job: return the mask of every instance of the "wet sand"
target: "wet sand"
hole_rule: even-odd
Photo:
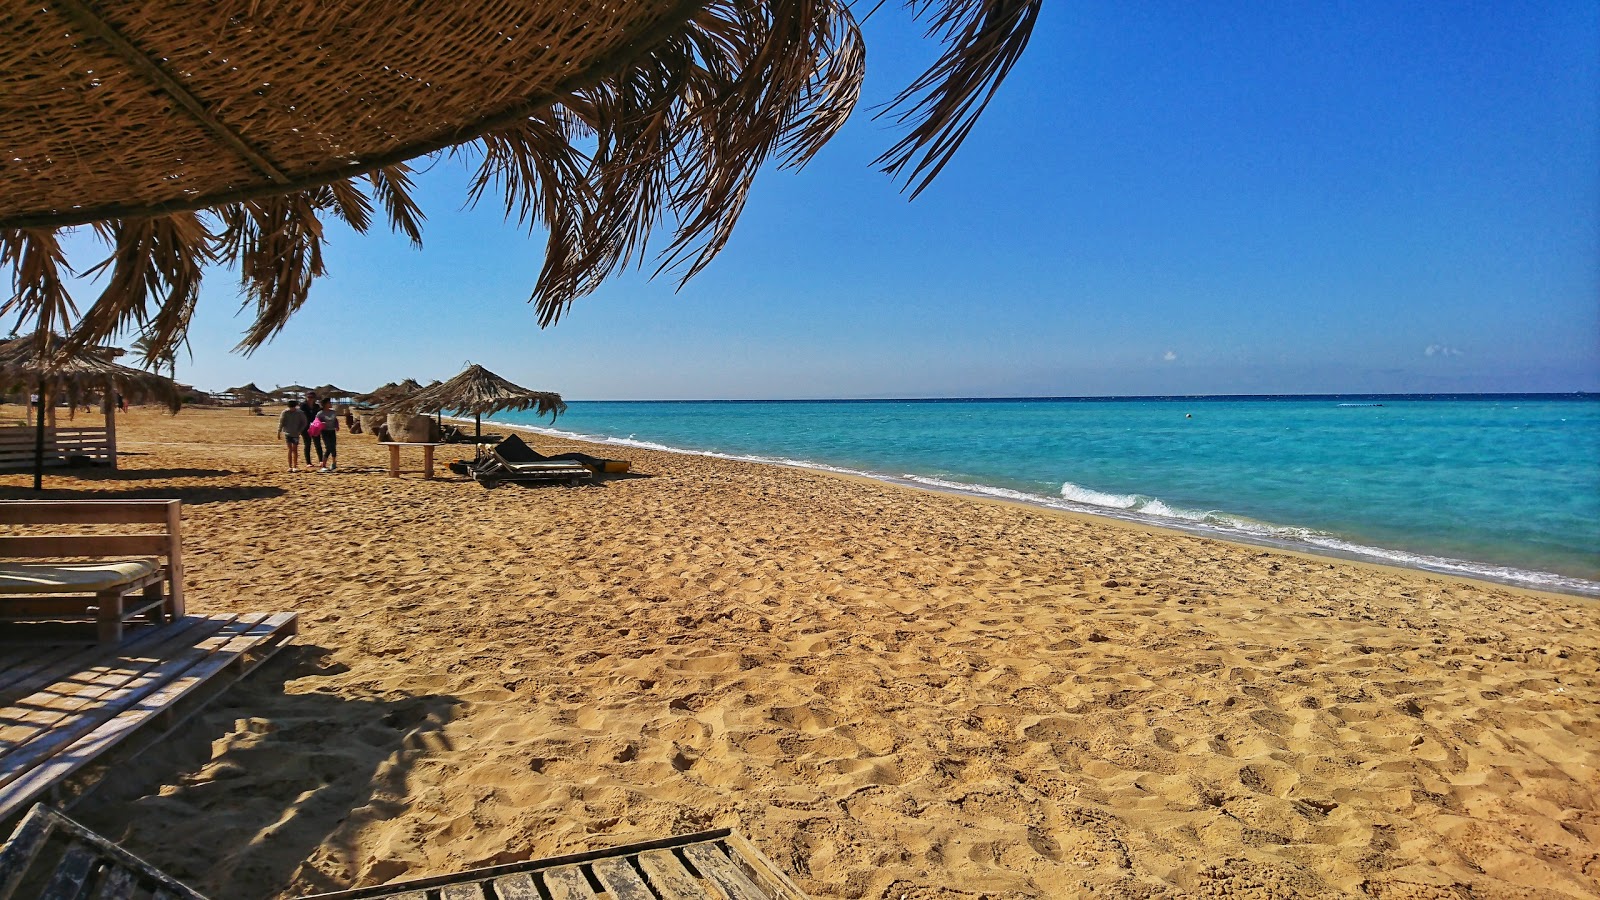
[[[298,611],[300,643],[240,683],[161,746],[120,767],[73,814],[218,900],[294,896],[724,826],[737,828],[817,898],[1236,897],[1527,898],[1600,896],[1600,603],[1310,556],[804,470],[536,438],[536,448],[632,459],[635,473],[577,489],[386,477],[387,453],[369,436],[341,435],[341,474],[286,473],[273,419],[228,411],[136,412],[121,419],[124,471],[47,475],[48,497],[181,496],[185,501],[185,552],[193,611]],[[27,498],[28,475],[3,475],[0,497]]]

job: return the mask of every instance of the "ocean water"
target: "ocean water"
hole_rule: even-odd
[[[498,420],[591,440],[832,469],[1201,531],[1231,538],[1351,556],[1539,588],[1600,596],[1600,398],[1593,395],[1424,396],[848,401],[575,402],[556,423],[508,413]]]

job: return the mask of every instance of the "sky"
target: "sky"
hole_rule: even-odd
[[[507,221],[492,202],[465,210],[465,171],[442,161],[415,179],[427,219],[422,250],[393,235],[332,230],[328,275],[276,341],[248,357],[231,351],[247,325],[232,272],[210,272],[178,378],[203,388],[331,382],[360,391],[400,378],[448,378],[470,361],[566,399],[729,399],[1600,390],[1600,3],[1536,2],[1119,3],[1048,0],[1028,50],[952,163],[916,201],[871,163],[899,134],[872,113],[931,61],[935,47],[903,10],[887,3],[866,22],[868,77],[862,105],[841,134],[803,171],[763,171],[733,238],[716,262],[686,286],[633,271],[614,279],[542,330],[529,303],[545,238]],[[98,258],[87,238],[68,242],[77,263]]]

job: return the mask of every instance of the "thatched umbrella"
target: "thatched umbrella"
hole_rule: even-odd
[[[354,392],[348,391],[338,387],[329,383],[316,388],[315,391],[320,398],[329,399],[336,397],[347,398],[355,396]]]
[[[114,428],[113,395],[119,393],[136,402],[151,398],[166,403],[174,413],[181,407],[181,389],[175,382],[165,377],[112,362],[94,348],[74,348],[58,336],[52,335],[43,344],[32,335],[0,343],[0,383],[8,390],[20,387],[37,389],[39,396],[35,443],[36,450],[34,489],[41,490],[46,407],[58,396],[64,397],[75,407],[91,393],[101,392],[105,405],[109,433]]]
[[[74,339],[96,343],[140,323],[152,358],[183,342],[207,270],[237,271],[255,315],[241,346],[257,348],[281,330],[325,270],[322,250],[333,219],[367,232],[376,214],[416,242],[424,215],[410,196],[409,162],[454,154],[476,165],[467,199],[496,196],[519,222],[548,229],[547,249],[531,296],[544,326],[618,270],[642,263],[656,223],[677,222],[662,264],[687,279],[703,269],[727,242],[760,167],[771,158],[798,167],[817,154],[853,113],[865,71],[865,43],[848,0],[458,0],[443,7],[409,0],[278,0],[269,4],[233,0],[52,0],[48,4],[11,1],[0,19],[0,94],[26,113],[0,116],[0,264],[15,268],[13,312],[43,331],[64,326],[74,306],[59,231],[92,223],[111,249],[104,290],[79,321]],[[947,163],[1029,40],[1042,0],[901,0],[944,46],[942,55],[884,111],[908,132],[878,162],[918,191]]]
[[[388,404],[387,408],[396,412],[415,414],[431,412],[441,414],[446,409],[461,413],[473,413],[475,422],[475,436],[481,438],[481,415],[509,410],[519,411],[533,409],[540,415],[549,414],[554,418],[567,409],[559,394],[532,390],[512,383],[479,365],[472,364],[454,378]]]

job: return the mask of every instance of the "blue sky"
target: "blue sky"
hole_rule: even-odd
[[[1061,2],[1048,2],[1028,52],[953,163],[914,204],[870,163],[898,134],[866,107],[803,172],[764,172],[732,241],[716,262],[685,289],[632,272],[577,303],[557,327],[541,330],[528,303],[544,238],[505,222],[492,206],[462,210],[464,173],[444,162],[417,180],[428,221],[421,252],[394,237],[334,233],[329,276],[275,343],[247,358],[230,352],[246,324],[230,273],[211,273],[180,378],[203,387],[333,382],[361,390],[401,377],[448,378],[468,360],[569,399],[786,398],[1345,392],[1600,390],[1600,6],[1592,2],[1224,4]],[[902,11],[887,3],[868,23],[867,105],[885,101],[929,61],[931,50]]]

